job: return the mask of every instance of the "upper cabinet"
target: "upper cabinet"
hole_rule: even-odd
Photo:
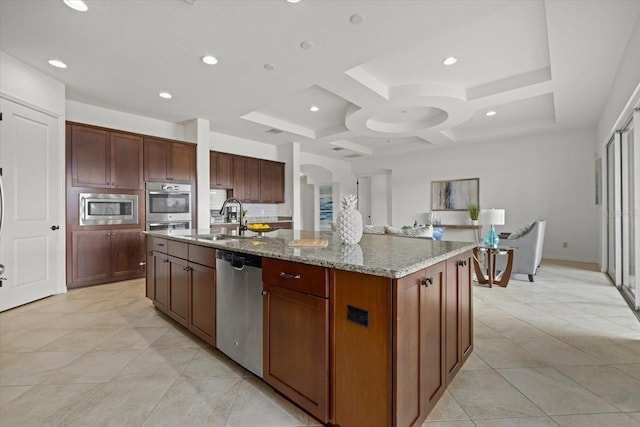
[[[230,189],[234,188],[234,156],[230,154],[212,151],[210,151],[210,188]]]
[[[113,132],[86,126],[72,124],[71,129],[70,149],[71,159],[71,178],[73,187],[86,187],[124,189],[143,189],[142,161],[143,155],[143,138],[136,135]]]
[[[284,164],[279,162],[265,160],[261,160],[260,171],[260,200],[264,203],[284,203]]]
[[[195,164],[196,148],[194,144],[184,143],[153,138],[144,138],[144,180],[147,182],[162,182],[167,181],[181,183],[190,183],[195,180]]]
[[[233,181],[233,196],[241,201],[245,202],[260,203],[260,168],[261,160],[259,159],[241,156],[233,156],[233,170],[234,174]]]

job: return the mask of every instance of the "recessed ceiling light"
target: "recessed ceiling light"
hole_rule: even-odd
[[[444,65],[452,65],[454,64],[459,60],[455,57],[452,56],[450,57],[445,58],[442,62]]]
[[[294,3],[298,3],[301,1],[299,0],[285,0],[289,3],[296,4]]]
[[[168,92],[161,92],[160,91],[159,96],[165,99],[171,99],[172,97],[172,95]]]
[[[84,12],[88,10],[88,6],[81,0],[64,0],[64,3],[69,7],[77,11]]]
[[[309,50],[313,47],[313,43],[308,41],[304,41],[300,43],[300,46],[302,49]]]
[[[202,62],[208,65],[214,65],[218,63],[218,61],[215,57],[210,55],[206,55],[201,58]]]
[[[309,109],[310,111],[315,112],[319,111],[319,107],[314,105],[313,107],[312,105]]]
[[[491,110],[487,112],[486,115],[487,116],[492,117],[490,116],[495,116],[497,114],[496,111]]]
[[[355,13],[357,14],[353,14],[350,18],[350,22],[354,25],[358,25],[365,21],[365,16],[359,13]]]
[[[51,65],[58,68],[66,69],[67,67],[67,65],[63,62],[59,60],[55,59],[51,59],[47,62]]]
[[[265,66],[263,66],[265,70],[271,71],[275,69],[275,65],[267,63],[265,64],[263,65]]]

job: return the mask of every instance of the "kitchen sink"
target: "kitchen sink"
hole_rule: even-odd
[[[238,236],[225,235],[221,234],[216,234],[212,235],[197,235],[196,238],[205,240],[216,241],[231,240],[238,237]]]

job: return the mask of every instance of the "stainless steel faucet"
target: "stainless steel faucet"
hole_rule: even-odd
[[[224,210],[226,206],[229,202],[234,202],[239,204],[239,208],[240,212],[239,213],[240,221],[239,234],[242,235],[247,228],[246,224],[242,224],[243,210],[243,206],[241,201],[235,198],[229,198],[224,201],[224,202],[219,212],[220,215],[224,215]]]

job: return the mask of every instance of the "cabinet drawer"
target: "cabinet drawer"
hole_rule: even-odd
[[[154,251],[163,253],[167,253],[168,249],[168,240],[155,237],[150,237],[151,243],[151,249]]]
[[[215,268],[216,263],[215,250],[216,249],[204,247],[196,245],[189,245],[189,261],[213,268]]]
[[[263,258],[262,263],[262,275],[264,284],[275,285],[301,292],[327,298],[329,294],[328,268],[327,268],[268,258]]]
[[[188,259],[188,245],[189,244],[170,240],[168,242],[168,254],[176,257],[184,259]]]

